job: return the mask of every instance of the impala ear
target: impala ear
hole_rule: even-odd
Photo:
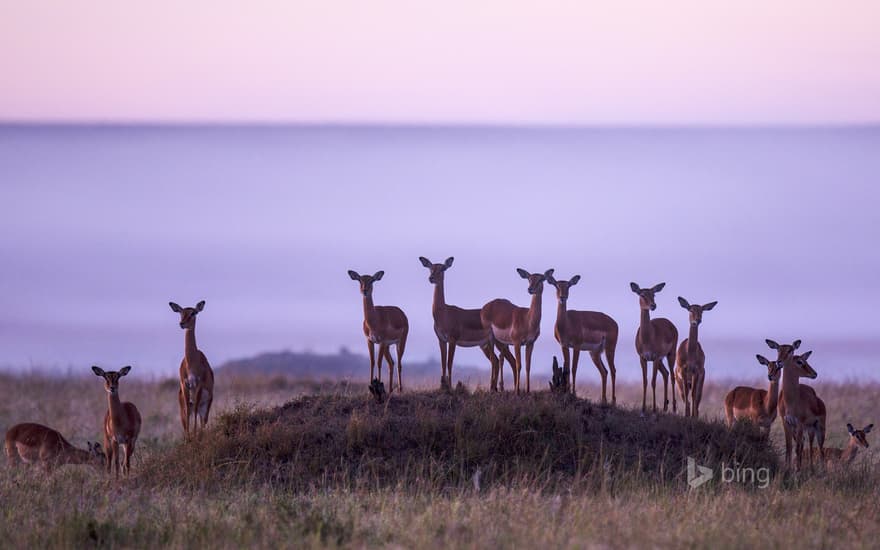
[[[523,269],[521,268],[517,268],[516,271],[520,276],[520,277],[524,279],[528,279],[529,277],[529,273]]]
[[[104,377],[105,371],[97,366],[92,366],[91,368],[95,375]]]
[[[709,303],[702,306],[701,308],[703,311],[707,311],[711,310],[717,305],[717,301],[714,301]]]
[[[132,367],[130,366],[125,366],[119,370],[119,377],[127,375],[130,371]]]
[[[873,426],[873,424],[869,424],[868,426],[864,427],[862,431],[866,434],[870,432],[872,430]]]
[[[847,427],[848,433],[852,435],[856,431],[853,426],[849,423],[847,423]]]
[[[449,268],[453,265],[454,257],[448,257],[444,263],[445,268]]]
[[[757,353],[756,357],[759,363],[765,366],[769,364],[769,360],[763,356]]]
[[[352,270],[350,270],[349,269],[348,274],[352,280],[360,281],[360,277],[358,273]]]
[[[182,309],[179,305],[173,302],[169,302],[170,307],[173,312],[180,313]]]
[[[555,287],[557,287],[557,281],[552,276],[546,277],[546,279],[547,283]]]
[[[199,302],[198,303],[195,309],[199,312],[203,311],[206,302],[203,300]]]
[[[581,277],[580,275],[574,275],[569,282],[569,286],[573,286],[577,284],[579,281]]]
[[[427,268],[431,268],[433,264],[426,258],[421,256],[420,255],[419,260],[422,265]]]
[[[792,345],[793,349],[797,349],[799,348],[801,344],[801,340],[795,340]]]
[[[381,270],[377,272],[372,277],[374,281],[378,281],[381,280],[384,275],[384,271]]]
[[[778,350],[779,348],[779,344],[773,340],[767,339],[765,341],[769,348],[774,350]],[[799,345],[799,341],[795,341],[798,343]]]
[[[682,297],[678,296],[678,300],[681,306],[685,309],[689,309],[690,305],[687,300]]]
[[[659,292],[665,287],[666,283],[664,282],[663,282],[656,285],[652,288],[652,291],[655,293]]]
[[[806,360],[811,356],[812,352],[812,350],[810,350],[801,355],[801,359]]]
[[[638,294],[639,292],[640,294],[640,288],[636,283],[632,282],[630,284],[631,291]]]
[[[553,273],[554,273],[554,269],[551,268],[551,269],[546,270],[544,274],[543,274],[545,279],[552,277]]]

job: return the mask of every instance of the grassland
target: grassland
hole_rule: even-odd
[[[880,471],[873,446],[849,471],[790,474],[778,467],[781,429],[777,421],[769,445],[745,425],[729,431],[716,422],[727,383],[706,387],[703,411],[708,423],[664,415],[643,417],[632,407],[641,402],[641,386],[622,385],[618,392],[619,408],[602,408],[586,400],[559,399],[546,393],[521,398],[469,390],[453,392],[414,391],[381,405],[371,402],[363,384],[313,383],[278,377],[218,378],[212,430],[193,443],[182,444],[176,401],[176,381],[141,381],[135,376],[122,380],[121,397],[137,404],[145,420],[130,480],[108,483],[106,475],[86,466],[63,467],[49,476],[30,468],[0,469],[0,538],[3,547],[309,547],[313,546],[472,547],[789,547],[873,547],[880,538]],[[0,376],[0,430],[20,421],[43,422],[60,430],[77,446],[97,438],[107,399],[95,377],[55,379],[33,374]],[[846,421],[861,424],[876,420],[880,386],[824,385],[816,386],[828,406],[829,445],[843,445]],[[686,455],[715,468],[722,462],[772,469],[770,485],[714,482],[689,490],[684,473]],[[596,398],[596,388],[582,385],[581,396]]]

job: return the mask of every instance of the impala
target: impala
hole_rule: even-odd
[[[441,358],[442,377],[452,388],[452,367],[456,347],[479,347],[490,361],[493,373],[497,370],[496,358],[493,352],[490,331],[482,326],[479,309],[466,309],[446,304],[444,288],[445,273],[453,264],[454,258],[449,256],[443,264],[434,264],[424,257],[419,257],[421,264],[430,271],[429,282],[434,285],[434,292],[432,310],[434,321],[434,330],[439,342]]]
[[[92,369],[95,375],[104,378],[104,386],[108,396],[108,409],[104,421],[104,445],[107,455],[107,470],[109,474],[114,463],[116,476],[118,480],[120,471],[120,446],[124,455],[122,467],[124,476],[130,474],[130,461],[135,449],[135,445],[141,426],[141,417],[137,408],[131,402],[121,402],[119,395],[119,379],[130,372],[131,366],[126,366],[118,371],[105,371],[94,365]]]
[[[88,451],[82,450],[73,446],[57,431],[41,424],[31,423],[22,423],[14,426],[6,432],[5,441],[5,451],[9,465],[14,466],[20,462],[31,464],[40,464],[49,472],[54,467],[69,464],[89,464],[99,468],[104,466],[105,456],[100,444],[87,442]]]
[[[869,424],[860,430],[856,430],[852,425],[848,423],[847,428],[850,437],[845,448],[825,448],[825,458],[829,467],[839,466],[844,467],[849,465],[855,459],[860,447],[867,449],[869,445],[866,438],[866,434],[872,430],[874,424]]]
[[[685,408],[685,416],[699,417],[699,409],[705,376],[705,354],[698,340],[698,328],[702,321],[702,312],[712,310],[718,302],[711,302],[701,306],[696,304],[691,305],[683,297],[678,297],[679,304],[689,312],[689,337],[683,340],[678,348],[676,359],[678,369],[673,372],[673,377],[679,383],[679,387]],[[691,411],[691,402],[694,406]]]
[[[389,367],[389,393],[393,392],[393,363],[389,349],[391,345],[396,345],[399,391],[403,392],[402,381],[402,359],[405,349],[409,327],[407,317],[400,308],[393,306],[375,306],[372,297],[374,283],[382,279],[385,271],[379,271],[372,275],[361,275],[350,269],[348,273],[351,279],[358,282],[363,299],[364,314],[363,329],[367,342],[369,352],[371,373],[370,380],[374,379],[375,353],[375,345],[379,343],[379,355],[378,360],[379,376],[381,380],[381,366],[383,357],[387,359]]]
[[[204,309],[205,301],[201,301],[194,307],[182,307],[173,302],[169,303],[171,310],[180,314],[179,327],[184,330],[185,338],[184,356],[179,369],[179,407],[180,417],[185,437],[189,435],[191,416],[193,420],[193,430],[198,431],[200,419],[202,429],[206,427],[213,399],[214,379],[214,373],[204,353],[197,348],[195,335],[196,317]]]
[[[580,276],[576,275],[568,281],[555,280],[550,273],[547,277],[547,282],[556,288],[558,304],[555,336],[562,349],[565,370],[571,368],[571,393],[576,394],[576,376],[580,352],[587,351],[600,374],[602,385],[602,403],[607,404],[606,390],[608,370],[611,370],[612,402],[616,404],[616,368],[614,362],[615,351],[618,337],[618,324],[609,316],[600,312],[567,310],[567,304],[570,288],[578,283]],[[604,351],[608,364],[608,369],[603,364],[601,355]],[[572,350],[573,357],[569,356]]]
[[[732,427],[735,422],[742,419],[747,419],[758,425],[768,437],[772,425],[776,418],[779,393],[779,386],[782,370],[782,363],[778,361],[770,361],[761,355],[756,355],[758,362],[767,367],[767,375],[769,382],[769,390],[740,386],[735,388],[728,393],[725,398],[725,413],[728,426]]]
[[[552,275],[553,269],[548,270],[543,274],[537,273],[533,274],[518,268],[517,272],[521,278],[528,280],[528,291],[532,298],[529,308],[518,307],[505,299],[498,299],[488,302],[481,310],[481,319],[483,326],[490,330],[493,340],[504,355],[509,355],[509,351],[504,354],[506,346],[514,345],[515,361],[511,364],[513,372],[515,392],[520,393],[520,378],[522,367],[522,346],[525,346],[526,392],[530,392],[530,369],[533,346],[540,333],[543,284],[547,277]],[[497,373],[493,373],[493,382],[497,377]]]
[[[820,455],[824,464],[824,445],[826,409],[824,403],[811,387],[799,383],[799,378],[816,379],[817,372],[809,365],[808,359],[812,352],[808,351],[802,355],[789,354],[783,361],[783,368],[781,392],[778,405],[778,410],[783,422],[786,444],[786,463],[790,468],[792,456],[791,450],[794,439],[797,469],[801,470],[804,433],[817,436]],[[812,437],[811,437],[810,461],[812,466]]]
[[[647,361],[653,361],[652,387],[653,395],[653,410],[657,412],[656,399],[656,382],[658,369],[664,379],[664,400],[663,411],[668,410],[668,393],[669,373],[663,363],[663,359],[666,358],[670,369],[673,369],[672,385],[673,411],[676,412],[674,369],[674,365],[678,333],[674,325],[666,318],[650,319],[650,311],[656,310],[655,294],[659,292],[665,287],[665,283],[658,284],[651,288],[640,288],[636,283],[630,282],[631,290],[639,296],[641,316],[635,343],[643,374],[643,401],[642,412],[646,412],[647,370]]]

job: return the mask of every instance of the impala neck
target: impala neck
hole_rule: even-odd
[[[188,363],[192,364],[198,360],[198,350],[195,337],[195,325],[193,328],[185,329],[185,357]]]
[[[688,358],[693,357],[696,355],[698,348],[698,324],[691,324],[690,326],[687,350]]]
[[[90,453],[86,451],[72,447],[66,451],[66,462],[76,464],[83,464],[89,462],[91,457]]]
[[[564,329],[566,324],[567,318],[567,307],[566,302],[558,299],[557,318],[556,324],[561,333]]]
[[[792,408],[799,400],[800,395],[799,388],[799,380],[794,367],[786,365],[784,365],[782,375],[782,393],[784,396],[788,408]]]
[[[371,294],[368,296],[364,296],[363,300],[364,308],[364,318],[369,324],[374,316],[375,310]]]
[[[438,316],[438,315],[446,306],[445,300],[444,283],[443,279],[440,279],[438,283],[435,284],[432,310],[435,320]]]
[[[640,325],[640,334],[643,341],[650,341],[653,333],[653,328],[651,322],[649,309],[641,308]]]
[[[108,392],[108,406],[112,422],[115,426],[121,423],[122,416],[122,406],[118,391],[115,393]]]
[[[777,409],[779,393],[779,379],[770,381],[769,389],[765,398],[764,403],[765,411],[769,414],[774,414]]]
[[[532,297],[528,315],[530,328],[534,330],[534,329],[539,327],[541,318],[542,308],[542,293],[535,293]]]
[[[859,450],[859,445],[851,437],[847,446],[844,450],[841,455],[841,459],[844,463],[848,463],[854,460]]]

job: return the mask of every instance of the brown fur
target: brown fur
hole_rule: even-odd
[[[198,431],[200,419],[203,430],[207,425],[213,400],[214,380],[214,373],[204,353],[198,349],[195,337],[196,317],[204,308],[206,302],[200,301],[194,308],[190,307],[184,308],[172,302],[168,304],[173,311],[180,314],[180,326],[185,332],[185,344],[184,355],[179,370],[179,386],[178,397],[181,422],[185,437],[189,437],[190,427],[190,417],[193,421],[193,430]]]
[[[695,304],[691,305],[683,297],[678,297],[680,305],[689,312],[689,337],[683,340],[678,348],[676,358],[677,369],[673,373],[675,379],[678,383],[685,409],[685,416],[699,417],[699,406],[702,399],[702,392],[705,379],[705,354],[701,345],[698,340],[698,328],[702,320],[702,312],[712,310],[718,302],[708,303],[702,306]]]
[[[641,315],[639,328],[636,335],[635,345],[639,358],[643,375],[643,400],[642,411],[646,412],[647,372],[647,362],[652,360],[653,366],[652,384],[653,396],[653,410],[657,412],[656,399],[656,381],[658,370],[661,374],[664,382],[664,400],[663,411],[668,410],[668,396],[669,372],[663,364],[663,359],[666,358],[670,369],[674,369],[675,354],[678,334],[676,327],[666,318],[650,319],[650,311],[656,310],[655,294],[661,291],[666,283],[661,283],[649,289],[642,289],[635,283],[630,283],[631,290],[639,296]],[[676,409],[674,375],[673,371],[672,383],[673,413]]]
[[[12,427],[6,432],[5,441],[5,451],[9,465],[14,466],[21,462],[32,464],[40,464],[49,472],[55,467],[67,464],[89,464],[101,468],[104,464],[105,456],[99,443],[87,442],[89,451],[79,449],[70,444],[59,432],[44,425],[33,423],[21,423]]]
[[[845,448],[825,448],[825,455],[826,464],[829,468],[840,467],[847,467],[854,461],[860,448],[870,448],[866,436],[873,428],[873,423],[866,426],[861,430],[857,430],[850,424],[846,424],[850,437]]]
[[[768,435],[777,415],[779,391],[779,384],[781,376],[781,365],[775,361],[770,361],[760,355],[756,355],[758,362],[767,367],[768,371],[769,389],[767,390],[741,386],[733,389],[725,397],[725,413],[728,426],[732,427],[737,420],[747,419],[756,424]]]
[[[783,361],[782,387],[778,407],[779,414],[783,421],[786,444],[786,463],[790,468],[792,457],[792,444],[794,440],[797,470],[801,470],[804,441],[804,435],[808,434],[810,438],[810,465],[813,461],[813,438],[817,438],[821,460],[824,464],[824,447],[826,412],[825,404],[811,387],[799,383],[799,378],[815,379],[817,374],[807,361],[812,352],[807,352],[802,355],[788,354]]]
[[[127,366],[117,371],[104,371],[96,366],[92,366],[93,372],[104,379],[104,386],[108,396],[108,409],[104,421],[104,445],[107,455],[107,471],[109,475],[115,463],[115,475],[118,480],[120,471],[120,458],[123,458],[122,469],[124,475],[130,475],[130,462],[135,450],[135,446],[141,426],[141,416],[135,405],[129,402],[121,402],[118,391],[119,387],[119,379],[124,376],[130,371],[131,367]],[[122,451],[124,456],[120,456],[120,447]]]

